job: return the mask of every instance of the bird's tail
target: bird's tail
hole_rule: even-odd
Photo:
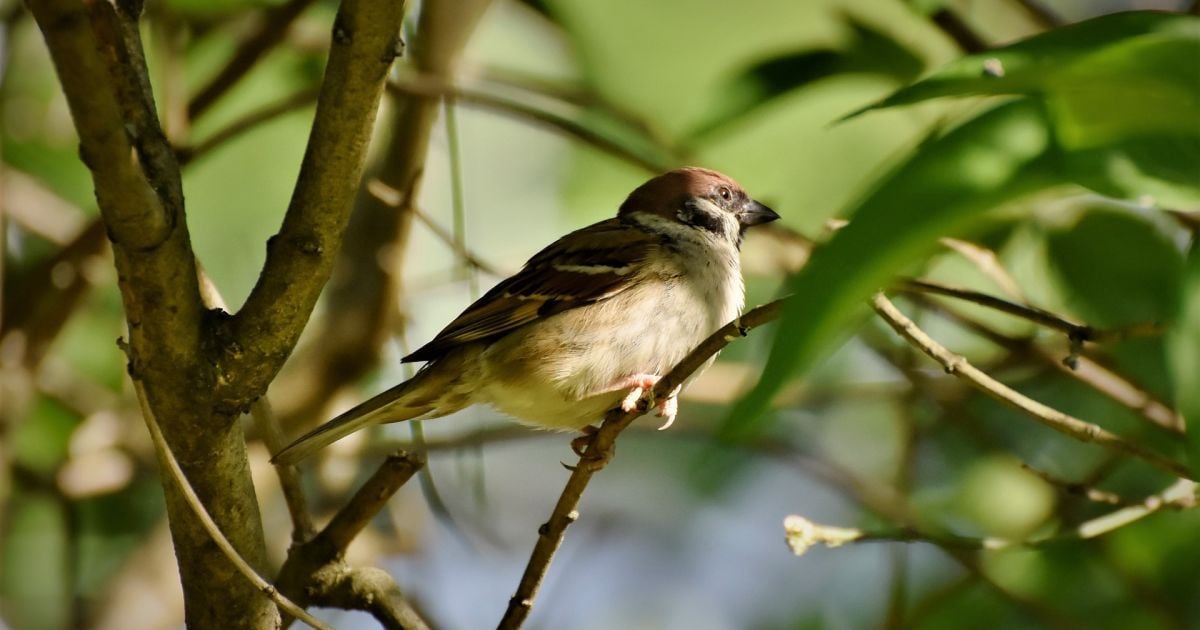
[[[421,395],[425,372],[420,372],[414,377],[379,394],[325,423],[299,438],[273,456],[272,463],[282,465],[297,463],[336,441],[371,424],[395,422],[413,419],[435,410],[436,403]]]

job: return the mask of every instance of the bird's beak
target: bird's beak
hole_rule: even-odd
[[[779,219],[780,215],[765,205],[755,200],[750,200],[745,206],[743,212],[739,215],[739,220],[742,226],[751,226],[770,222]]]

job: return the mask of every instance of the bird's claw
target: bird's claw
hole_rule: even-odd
[[[658,411],[657,415],[665,419],[665,422],[656,430],[661,431],[668,429],[674,423],[678,410],[677,390],[658,404]]]
[[[584,457],[587,448],[596,433],[599,429],[591,425],[585,425],[581,430],[582,435],[571,440],[570,445],[571,450],[579,457]]]

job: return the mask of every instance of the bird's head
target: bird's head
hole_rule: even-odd
[[[633,191],[619,209],[618,216],[625,220],[635,220],[640,223],[666,225],[673,223],[704,232],[714,237],[740,245],[742,235],[747,227],[776,220],[780,216],[768,207],[750,197],[738,183],[724,174],[704,168],[686,167],[667,172],[648,181]]]

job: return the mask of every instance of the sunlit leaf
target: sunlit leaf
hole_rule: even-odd
[[[858,112],[950,96],[1021,94],[1037,97],[1045,104],[1056,141],[1066,153],[1065,167],[1078,182],[1110,195],[1132,196],[1153,195],[1166,204],[1200,203],[1200,55],[1200,17],[1156,12],[1131,12],[1104,16],[1038,35],[1005,47],[958,59],[926,78]]]
[[[849,17],[847,23],[853,33],[849,43],[844,48],[803,50],[767,59],[750,66],[720,87],[716,106],[691,133],[690,142],[697,142],[704,136],[746,117],[777,98],[821,79],[843,74],[876,74],[892,77],[901,82],[911,81],[923,70],[923,61],[907,48],[871,26]]]
[[[1027,99],[998,106],[941,137],[925,142],[908,161],[891,172],[846,215],[852,221],[825,246],[817,250],[804,270],[789,280],[787,289],[794,297],[787,303],[769,361],[755,390],[738,404],[724,424],[723,433],[731,439],[754,434],[760,429],[769,399],[791,375],[810,366],[839,341],[856,318],[865,311],[864,301],[901,269],[919,259],[941,235],[967,230],[988,208],[1060,182],[1052,155],[1046,153],[1051,141],[1043,110]]]

